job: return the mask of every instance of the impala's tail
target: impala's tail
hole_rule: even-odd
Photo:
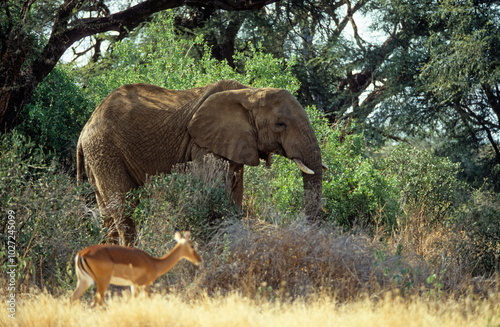
[[[75,258],[75,267],[77,274],[78,278],[84,278],[92,281],[92,284],[94,282],[92,269],[89,266],[84,258],[78,254],[77,254]]]
[[[75,268],[76,274],[78,279],[77,286],[71,297],[70,302],[73,302],[81,297],[81,296],[90,286],[94,284],[94,280],[92,271],[88,265],[83,257],[77,254],[75,258]]]

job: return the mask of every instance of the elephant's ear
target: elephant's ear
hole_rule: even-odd
[[[259,158],[256,129],[251,122],[252,121],[249,110],[255,101],[254,96],[255,92],[252,88],[219,92],[211,95],[203,102],[195,113],[188,126],[188,132],[197,144],[201,147],[209,149],[212,152],[237,163],[255,166],[259,164]]]

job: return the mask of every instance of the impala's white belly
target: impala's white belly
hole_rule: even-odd
[[[111,280],[110,281],[111,284],[121,286],[133,286],[133,284],[130,280],[121,278],[120,277],[112,276]]]

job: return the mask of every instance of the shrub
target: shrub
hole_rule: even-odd
[[[344,127],[330,127],[324,115],[314,108],[307,108],[311,123],[320,143],[323,161],[330,169],[323,174],[324,219],[351,229],[354,225],[371,226],[383,224],[390,228],[396,222],[398,192],[392,179],[385,176],[373,160],[365,156],[366,148],[362,134],[346,132]],[[285,217],[282,222],[295,220],[297,215],[303,209],[303,185],[301,173],[291,161],[282,157],[276,157],[275,162],[271,168],[251,167],[246,171],[246,186],[248,190],[249,196],[261,198],[260,203],[261,210],[268,206],[274,206],[283,213]]]
[[[74,160],[74,152],[80,131],[95,106],[86,99],[81,88],[76,85],[65,66],[57,66],[37,87],[30,103],[23,108],[20,119],[21,123],[17,130],[30,137],[31,141],[41,146],[44,152],[51,155],[47,159],[56,158],[67,167],[73,166]]]
[[[500,254],[500,196],[499,194],[481,190],[474,190],[469,200],[460,206],[455,215],[455,228],[461,237],[457,240],[460,254],[462,259],[462,263],[471,274],[480,276],[489,275],[500,271],[500,266],[499,262]]]
[[[85,204],[91,193],[87,186],[77,187],[74,180],[67,175],[59,172],[59,167],[55,164],[50,166],[45,164],[46,159],[40,147],[36,147],[30,139],[16,133],[1,135],[0,154],[0,206],[11,212],[15,219],[15,251],[17,267],[17,279],[21,285],[32,283],[42,288],[46,287],[50,289],[69,286],[70,280],[66,269],[72,269],[74,254],[83,247],[99,242],[101,238],[99,218]],[[0,264],[4,272],[7,264],[7,245],[8,237],[6,223],[7,215],[2,213],[0,225],[3,230],[0,237],[1,248],[0,253]]]
[[[383,225],[390,230],[395,223],[398,212],[397,203],[398,192],[391,178],[383,175],[382,171],[377,166],[374,160],[366,156],[367,149],[362,134],[358,134],[344,131],[344,126],[331,131],[323,140],[323,160],[330,169],[325,175],[323,195],[326,199],[325,208],[327,212],[327,218],[334,221],[343,226],[350,226],[357,225],[366,226]]]
[[[379,276],[373,264],[374,245],[366,235],[355,237],[346,234],[340,235],[337,230],[328,226],[320,227],[306,223],[302,218],[284,226],[279,226],[254,220],[231,221],[222,227],[208,247],[215,253],[210,254],[211,262],[207,270],[204,284],[218,287],[209,291],[228,292],[237,289],[250,298],[262,296],[277,297],[297,297],[311,295],[318,292],[334,293],[340,298],[344,299],[353,294],[368,291],[367,286]],[[359,281],[371,281],[365,283]]]
[[[210,156],[204,158],[203,162],[192,162],[184,166],[178,166],[170,175],[161,175],[152,177],[149,182],[139,189],[129,192],[130,203],[136,203],[133,214],[136,222],[140,227],[141,243],[158,244],[158,237],[173,235],[174,229],[190,230],[193,238],[204,241],[208,240],[223,220],[236,218],[237,214],[236,208],[231,203],[224,182],[226,175],[227,163]]]
[[[273,156],[273,164],[270,168],[262,165],[255,167],[245,167],[245,176],[244,207],[254,216],[269,221],[273,221],[279,223],[289,223],[295,220],[303,207],[303,184],[300,172],[292,161],[286,158],[278,156]]]
[[[439,157],[434,155],[429,150],[421,150],[404,145],[400,145],[391,151],[389,156],[381,162],[385,175],[395,179],[397,187],[401,193],[399,201],[402,211],[409,212],[421,211],[428,223],[444,222],[451,214],[466,192],[466,185],[457,178],[457,175],[460,171],[460,164],[451,162],[448,158]]]
[[[285,64],[283,60],[279,60],[252,47],[245,53],[239,53],[235,56],[235,60],[242,63],[243,68],[241,72],[237,72],[225,62],[220,62],[210,56],[211,52],[209,47],[202,41],[202,36],[190,41],[178,36],[174,29],[173,16],[167,12],[156,14],[152,22],[144,26],[136,36],[113,44],[113,51],[101,62],[87,69],[86,76],[82,81],[90,98],[98,103],[113,90],[125,84],[138,83],[147,83],[171,89],[186,89],[203,86],[224,79],[234,79],[246,85],[287,88],[292,94],[298,90],[299,84],[296,78],[292,75],[291,64]]]

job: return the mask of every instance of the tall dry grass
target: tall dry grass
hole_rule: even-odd
[[[417,296],[433,299],[443,299],[457,297],[476,297],[487,298],[499,292],[498,280],[474,278],[461,270],[451,244],[456,236],[449,229],[437,229],[433,232],[424,233],[424,227],[417,224],[409,225],[390,236],[367,234],[362,231],[343,233],[333,226],[316,226],[301,218],[290,225],[278,225],[253,219],[226,221],[208,243],[197,242],[196,246],[205,261],[200,269],[186,263],[178,265],[168,274],[160,278],[153,288],[157,292],[167,289],[175,293],[180,292],[188,298],[194,298],[201,294],[230,294],[235,292],[249,298],[258,300],[285,301],[305,300],[322,296],[334,297],[337,301],[347,302],[366,297],[376,301],[389,292],[397,292],[406,297]]]
[[[233,293],[223,296],[210,296],[203,294],[194,299],[188,300],[175,294],[154,294],[149,298],[142,296],[135,298],[127,296],[110,298],[103,308],[91,308],[85,304],[70,305],[65,297],[56,297],[44,293],[26,297],[19,301],[17,314],[15,320],[8,318],[4,305],[0,309],[0,326],[40,327],[51,326],[87,326],[91,327],[102,326],[152,326],[177,326],[181,327],[200,326],[210,327],[239,326],[365,326],[440,326],[444,327],[469,326],[498,326],[500,322],[500,303],[498,298],[475,301],[468,299],[426,300],[419,297],[403,298],[399,296],[388,294],[376,302],[363,298],[350,302],[339,302],[333,297],[322,296],[305,301],[283,302],[257,302],[241,295]]]

